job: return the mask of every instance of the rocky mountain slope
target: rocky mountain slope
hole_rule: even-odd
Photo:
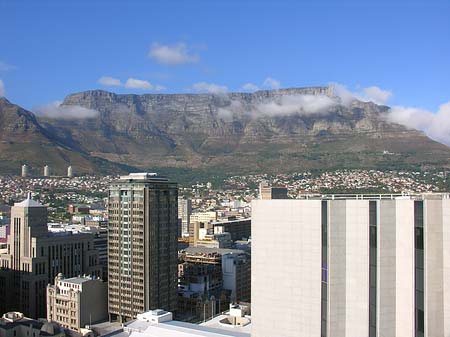
[[[50,164],[55,174],[64,174],[68,165],[73,165],[76,172],[84,172],[93,173],[99,170],[107,172],[115,172],[119,170],[125,171],[127,169],[114,163],[110,163],[106,160],[92,157],[88,153],[71,148],[69,145],[59,141],[52,132],[42,126],[34,114],[10,102],[5,98],[0,98],[0,174],[20,174],[21,164],[28,164],[32,169],[35,174],[43,174],[43,166]]]
[[[28,162],[35,166],[48,163],[59,168],[71,163],[78,172],[101,172],[137,168],[142,170],[174,168],[216,174],[263,172],[283,172],[316,169],[353,168],[394,168],[449,167],[450,148],[428,138],[421,132],[388,122],[386,118],[388,107],[360,101],[343,102],[327,87],[309,87],[245,93],[213,94],[167,94],[121,95],[99,90],[82,92],[67,96],[62,105],[61,115],[56,114],[35,116],[3,99],[0,103],[0,160],[0,172],[10,171],[11,166],[20,167],[19,163]],[[89,109],[90,114],[64,116],[64,110],[80,108]],[[131,166],[126,168],[114,164]]]
[[[273,172],[309,169],[356,168],[384,168],[415,167],[419,165],[444,166],[449,164],[450,148],[430,139],[420,132],[387,122],[385,116],[388,107],[359,101],[343,104],[328,87],[312,87],[216,95],[212,94],[168,94],[120,95],[103,91],[88,91],[70,95],[63,102],[63,106],[80,106],[98,111],[98,115],[93,118],[75,119],[46,119],[43,125],[61,141],[79,150],[111,161],[124,163],[142,168],[172,167],[216,170],[230,172]]]

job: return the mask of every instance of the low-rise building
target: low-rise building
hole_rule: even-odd
[[[107,302],[107,284],[100,279],[88,276],[65,278],[60,273],[55,279],[55,285],[47,285],[47,319],[58,323],[65,328],[76,331],[81,332],[81,329],[87,325],[108,319]]]
[[[66,335],[63,329],[55,322],[49,322],[44,319],[36,320],[25,317],[21,312],[9,312],[4,314],[0,320],[0,337],[49,337],[65,337]]]

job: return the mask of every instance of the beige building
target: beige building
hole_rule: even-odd
[[[109,197],[108,266],[108,302],[110,319],[122,322],[135,318],[137,314],[157,308],[174,311],[177,305],[177,259],[178,191],[177,184],[170,182],[165,178],[149,173],[133,173],[127,176],[123,176],[110,186]]]
[[[90,325],[108,319],[107,302],[107,284],[100,279],[87,276],[65,278],[60,273],[55,279],[55,285],[47,285],[47,320],[56,322],[65,328],[80,332],[86,325]]]
[[[428,194],[405,196],[310,196],[308,200],[258,200],[253,202],[252,255],[252,295],[253,337],[273,336],[372,337],[379,336],[402,337],[418,336],[433,337],[450,336],[450,230],[450,200],[448,194]]]
[[[266,184],[268,183],[261,183],[260,186],[259,191],[260,199],[266,200],[275,199],[288,199],[288,189],[284,186],[270,186]]]
[[[98,254],[94,247],[92,235],[87,234],[67,235],[60,235],[49,233],[47,227],[47,208],[34,200],[29,195],[27,199],[14,205],[11,210],[11,227],[7,245],[7,254],[0,254],[0,285],[5,284],[4,293],[5,297],[0,302],[0,309],[4,311],[21,311],[28,317],[37,318],[46,317],[46,287],[60,272],[70,276],[84,274],[99,276]]]

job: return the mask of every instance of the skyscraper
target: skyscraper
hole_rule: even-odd
[[[252,223],[252,335],[256,337],[275,336],[368,337],[383,336],[403,337],[410,336],[447,336],[450,332],[450,290],[449,283],[450,275],[448,266],[450,259],[450,199],[448,194],[428,194],[405,196],[313,196],[306,200],[257,200],[253,202]]]
[[[192,200],[190,199],[185,199],[179,196],[178,201],[178,217],[181,221],[181,233],[184,237],[189,235],[190,217],[192,213]]]
[[[177,304],[177,270],[178,266],[177,253],[178,195],[177,184],[153,173],[132,173],[127,176],[121,176],[119,180],[111,184],[109,194],[108,269],[109,296],[108,301],[110,319],[122,322],[135,318],[138,314],[149,310],[161,308],[170,311],[175,311]]]

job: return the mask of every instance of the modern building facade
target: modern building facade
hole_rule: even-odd
[[[275,199],[288,199],[288,189],[284,186],[269,186],[266,182],[265,184],[264,182],[260,184],[259,191],[260,199],[266,200]]]
[[[61,235],[49,233],[47,225],[47,208],[36,201],[32,200],[29,194],[27,199],[14,205],[11,210],[11,227],[7,245],[7,253],[0,255],[0,285],[5,285],[5,295],[0,304],[0,308],[4,311],[19,311],[32,318],[41,318],[46,317],[46,287],[60,273],[72,276],[83,274],[99,276],[100,272],[98,261],[98,253],[94,248],[93,237],[89,234],[74,234],[70,233]]]
[[[450,267],[450,197],[446,194],[429,194],[405,196],[313,196],[303,200],[258,200],[253,202],[252,257],[252,295],[253,336],[305,336],[340,337],[381,336],[404,337],[408,336],[425,337],[449,336],[450,332],[450,290],[449,285]]]
[[[107,302],[107,284],[98,278],[87,276],[82,276],[69,278],[65,278],[61,273],[55,279],[54,285],[47,285],[47,320],[55,322],[67,329],[80,332],[86,325],[90,325],[108,319]]]
[[[135,318],[139,313],[158,308],[175,312],[177,304],[177,253],[178,193],[177,184],[155,174],[147,173],[133,173],[127,176],[123,176],[110,186],[108,211],[109,215],[108,248],[108,302],[110,319],[122,322]]]
[[[178,217],[181,221],[181,235],[184,236],[189,236],[190,216],[191,218],[192,210],[192,201],[193,200],[180,197],[178,199]]]

